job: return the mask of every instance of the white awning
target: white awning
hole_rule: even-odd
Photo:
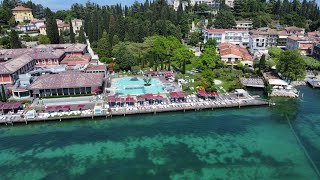
[[[268,81],[270,85],[275,86],[273,85],[280,86],[288,86],[288,83],[283,80],[279,79],[269,79]]]

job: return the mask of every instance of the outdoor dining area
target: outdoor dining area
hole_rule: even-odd
[[[200,98],[205,99],[209,99],[207,98],[211,99],[215,99],[218,95],[219,96],[218,92],[207,92],[204,90],[199,90],[197,96]]]
[[[118,106],[122,106],[121,107],[126,105],[131,106],[135,105],[136,103],[142,105],[146,102],[149,104],[162,103],[160,102],[166,101],[167,98],[162,96],[162,95],[157,94],[157,95],[151,93],[147,93],[147,94],[136,96],[119,97],[115,96],[108,96],[107,98],[107,102],[110,107]]]
[[[23,106],[21,102],[0,102],[0,113],[5,114],[9,113],[13,113],[13,114],[18,112],[19,110],[23,110]]]

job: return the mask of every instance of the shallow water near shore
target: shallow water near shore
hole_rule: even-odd
[[[91,178],[98,179],[228,179],[320,179],[296,138],[293,132],[298,136],[310,157],[319,170],[320,167],[320,91],[305,86],[300,88],[303,98],[295,99],[277,98],[273,100],[278,104],[272,107],[240,108],[196,112],[176,113],[166,113],[154,115],[131,116],[108,119],[83,120],[66,122],[34,123],[27,125],[0,127],[0,179],[87,179]],[[293,130],[289,127],[288,120],[290,120]]]

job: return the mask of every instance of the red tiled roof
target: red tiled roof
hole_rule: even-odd
[[[154,95],[151,93],[147,93],[149,94],[145,94],[144,97],[147,99],[154,99]]]
[[[32,11],[32,9],[23,7],[24,6],[18,6],[14,8],[13,7],[12,11]]]
[[[102,86],[103,77],[104,77],[103,73],[81,73],[75,72],[77,73],[71,72],[73,73],[50,74],[48,74],[42,75],[31,84],[28,88],[29,90],[44,89],[52,89],[69,88],[90,87],[97,87]]]
[[[232,54],[240,57],[244,60],[251,61],[253,60],[252,56],[250,55],[247,49],[236,45],[231,43],[221,43],[219,47],[220,56],[224,56]]]
[[[76,55],[67,55],[61,62],[60,64],[65,64],[69,66],[81,65],[85,65],[90,63],[89,62],[91,58],[89,55],[84,55],[80,56]]]
[[[104,64],[100,65],[89,65],[86,70],[89,71],[102,71],[106,70],[106,65]]]

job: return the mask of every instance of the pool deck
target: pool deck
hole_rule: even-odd
[[[252,99],[225,100],[223,101],[217,100],[209,101],[205,100],[200,102],[191,102],[173,103],[153,105],[143,105],[135,106],[119,107],[115,107],[103,110],[101,114],[94,114],[93,110],[88,110],[81,112],[79,110],[79,114],[75,115],[67,116],[41,117],[37,117],[33,119],[26,119],[19,115],[8,115],[0,116],[0,124],[10,125],[23,123],[27,124],[30,122],[60,121],[86,119],[93,119],[97,117],[103,117],[110,120],[114,116],[122,116],[140,114],[155,114],[163,112],[169,112],[180,111],[184,112],[189,111],[199,111],[207,109],[215,110],[213,109],[232,108],[237,108],[253,106],[268,106],[272,105],[270,102],[263,100],[251,98]]]
[[[116,95],[117,93],[117,85],[116,81],[117,79],[126,78],[130,78],[130,76],[125,76],[121,77],[117,77],[111,78],[111,86],[109,88],[105,88],[110,91],[109,95]],[[162,84],[171,84],[175,89],[175,91],[181,91],[181,89],[176,82],[171,82],[167,80],[166,80],[164,76],[155,76],[150,78],[155,79],[156,79]],[[145,76],[133,76],[141,79],[146,78]],[[164,91],[159,94],[165,94],[170,93],[165,90]],[[157,91],[158,92],[153,92],[153,94],[157,94],[159,92]],[[132,95],[142,95],[140,94],[129,94]],[[126,93],[125,95],[127,95]]]

